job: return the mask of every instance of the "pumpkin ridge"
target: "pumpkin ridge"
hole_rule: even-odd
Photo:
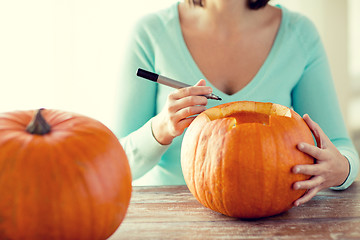
[[[201,180],[196,180],[194,181],[198,182],[200,181],[202,190],[200,192],[196,190],[198,193],[200,197],[200,199],[204,199],[201,201],[209,208],[211,208],[211,205],[209,205],[206,192],[203,190],[207,189],[205,183],[206,183],[205,178],[205,173],[204,169],[207,161],[207,148],[204,156],[201,155],[200,160],[201,158],[201,165],[198,171],[201,173],[197,175],[200,175]],[[211,135],[209,136],[208,137],[206,132],[207,132],[213,124],[211,121],[208,125],[205,126],[201,132],[199,139],[200,145],[208,145],[209,139]],[[197,189],[198,187],[198,185],[194,185],[196,186]],[[197,162],[198,161],[195,161],[195,165]],[[206,136],[205,140],[204,137],[204,136]]]
[[[11,206],[20,206],[20,198],[16,197],[20,189],[19,185],[22,184],[22,181],[15,181],[14,177],[11,173],[11,169],[15,169],[14,165],[18,164],[19,158],[18,156],[22,153],[17,149],[22,148],[22,143],[16,142],[12,142],[13,139],[17,137],[17,133],[16,136],[9,137],[5,139],[0,139],[0,145],[3,150],[0,153],[1,156],[0,161],[0,189],[10,190],[5,194],[1,196],[0,207],[3,211],[0,211],[0,239],[9,239],[8,232],[5,230],[10,228],[12,229],[16,228],[15,221],[19,207],[15,207],[15,209],[11,209]],[[2,155],[6,156],[13,151],[16,155],[9,160],[2,157]],[[10,180],[12,183],[12,188],[6,188]],[[18,231],[14,230],[19,234]]]
[[[24,181],[20,179],[20,177],[27,180],[32,179],[34,174],[32,170],[36,168],[38,164],[33,164],[32,159],[36,159],[37,163],[42,160],[36,157],[38,153],[33,147],[39,145],[36,141],[40,140],[38,138],[28,137],[23,139],[22,138],[21,150],[18,150],[18,153],[16,157],[17,161],[13,164],[15,164],[23,167],[23,171],[16,174],[14,180],[18,183],[15,193],[16,210],[14,211],[14,215],[16,219],[21,219],[15,228],[17,233],[16,238],[22,239],[27,238],[23,235],[27,230],[31,230],[35,229],[39,226],[43,227],[40,218],[32,219],[32,214],[39,215],[42,206],[36,205],[37,206],[27,205],[23,203],[36,202],[39,190],[29,187],[29,181]],[[30,240],[37,237],[39,236],[31,236]],[[41,173],[47,169],[41,169]],[[14,168],[19,169],[18,166]],[[27,211],[31,208],[30,212]],[[36,178],[38,176],[36,173]],[[26,229],[23,227],[26,226]]]
[[[281,125],[281,126],[284,130],[284,134],[282,134],[282,136],[285,140],[284,143],[289,143],[293,142],[293,141],[289,135],[288,133],[289,131],[285,125]],[[288,155],[289,153],[289,157],[293,159],[297,159],[294,156],[295,153],[291,151],[289,151],[289,146],[286,146],[287,152]],[[292,202],[287,206],[284,205],[284,209],[279,209],[281,210],[275,213],[277,214],[286,210],[290,208],[292,203]],[[295,191],[295,190],[292,189],[292,184],[289,186],[288,186],[290,189],[290,191]],[[290,196],[284,196],[287,198],[292,197]],[[287,170],[290,172],[291,172],[291,168]],[[282,184],[284,183],[280,183],[278,184]],[[301,192],[302,191],[304,190],[300,190]],[[278,178],[280,177],[278,176],[277,176]],[[279,198],[278,202],[280,200]],[[299,190],[296,190],[297,191],[299,191]],[[296,200],[295,198],[294,201]],[[300,132],[299,134],[301,134]],[[291,174],[293,174],[292,172]],[[278,181],[279,183],[279,180]]]
[[[273,159],[273,163],[272,167],[275,169],[279,169],[279,161],[280,161],[277,155],[276,156],[276,152],[280,152],[279,147],[279,143],[276,142],[274,138],[274,132],[269,129],[266,143],[266,147],[271,146],[272,151],[265,151],[263,143],[262,146],[264,150],[262,150],[263,154],[263,155],[267,155],[265,157]],[[266,195],[265,198],[270,200],[267,205],[265,204],[263,205],[263,209],[264,215],[271,215],[271,211],[273,204],[277,202],[280,195],[270,196],[270,197]],[[279,186],[279,175],[275,173],[275,176],[272,176],[272,181],[274,181],[274,183],[269,185],[267,183],[265,177],[263,185],[267,188],[265,189],[269,189],[267,193],[270,192],[276,192],[277,190],[277,186]],[[271,117],[270,115],[269,124],[271,127]],[[273,155],[271,156],[273,157],[269,157],[269,154]],[[267,171],[268,173],[268,168]]]
[[[229,216],[230,213],[225,203],[226,202],[225,200],[226,196],[225,194],[224,187],[226,184],[224,183],[225,177],[225,169],[224,165],[226,160],[226,150],[227,150],[225,142],[228,141],[230,135],[232,130],[228,132],[226,132],[226,133],[222,143],[221,152],[221,185],[220,187],[221,191],[221,195],[222,199],[221,199],[220,203],[222,207],[222,213]]]
[[[77,177],[79,172],[78,168],[72,168],[72,166],[63,161],[59,161],[55,166],[55,172],[62,172],[63,177],[65,172],[66,176],[62,181],[65,181],[60,184],[60,189],[58,189],[59,196],[58,197],[59,204],[58,209],[61,205],[61,209],[59,216],[60,221],[63,222],[63,219],[67,219],[66,214],[67,211],[63,211],[66,207],[66,202],[70,200],[66,197],[68,192],[77,196],[79,195],[78,183],[76,186],[72,184]],[[62,159],[69,159],[73,157],[73,152],[68,152],[69,148],[63,143],[58,143],[53,149],[54,153],[58,156],[63,156]],[[76,201],[76,205],[79,206],[76,210],[76,216],[83,216],[83,209],[89,205],[88,201],[84,202],[80,202],[80,198],[75,196]],[[77,235],[80,236],[84,236],[82,230],[84,225],[87,225],[82,222],[80,223],[80,225],[78,221],[71,223],[76,226],[78,230]],[[64,224],[60,224],[62,239],[69,239],[69,235],[65,234],[69,232],[69,228],[65,228]],[[68,169],[76,169],[76,172],[70,171]],[[88,221],[88,219],[82,219],[82,221]],[[70,236],[73,234],[71,232]],[[73,229],[73,226],[70,227]]]
[[[281,208],[280,210],[279,206],[278,208],[276,203],[283,202],[288,196],[273,195],[271,199],[271,203],[269,208],[264,210],[264,215],[267,216],[279,214],[279,213],[284,211],[288,208],[286,206]],[[273,191],[276,191],[283,192],[283,187],[284,183],[279,181],[280,176],[279,171],[275,174],[274,173],[272,177],[273,185]],[[275,155],[274,161],[275,165],[272,167],[275,169],[284,169],[283,165],[287,163],[282,161],[286,161],[289,159],[282,159],[282,156]],[[270,134],[273,138],[275,135],[275,138],[284,137],[284,126],[282,125],[276,125],[278,131],[271,131]],[[283,141],[285,142],[278,142],[273,146],[276,148],[276,152],[279,153],[284,153],[284,151],[288,152],[287,149],[288,146],[286,145],[287,141]],[[271,123],[275,125],[273,121],[274,118],[271,118]],[[282,116],[275,116],[279,118],[284,117]]]
[[[258,161],[258,163],[257,167],[260,173],[258,176],[260,188],[264,188],[266,185],[267,175],[265,165],[266,164],[262,161]],[[253,129],[255,135],[259,137],[260,133],[261,132],[262,135],[264,131],[260,131],[261,130],[264,125],[258,127],[254,126]],[[260,138],[258,138],[256,139],[256,143],[258,146],[262,146],[259,148],[261,149],[264,147],[265,143],[260,140]],[[263,191],[258,191],[260,197],[258,198],[261,199],[265,199],[265,192]],[[262,212],[265,210],[266,212],[266,209],[264,205],[261,205],[257,208],[259,209],[258,212]],[[264,154],[265,156],[264,151],[257,151],[257,154],[259,154],[259,158],[257,159],[261,159]]]
[[[194,155],[194,159],[190,159],[190,160],[194,167],[195,164],[196,166],[196,157],[198,153],[197,152],[198,147],[199,143],[199,142],[200,141],[196,141],[196,145],[194,149],[195,149]],[[193,186],[193,194],[198,200],[200,199],[198,194],[197,187],[194,183]],[[202,133],[202,132],[206,126],[206,123],[205,125],[200,132],[197,137],[198,139],[199,140]],[[192,173],[192,178],[194,181],[195,177],[195,172],[192,168],[191,175]],[[189,169],[188,170],[189,172]]]
[[[69,116],[69,118],[63,119],[54,118],[51,123],[52,127],[57,129],[57,131],[65,130],[65,132],[67,128],[68,127],[64,126],[64,130],[62,125],[66,124],[69,122],[73,121],[73,118],[76,117],[77,121],[75,125],[72,126],[76,129],[75,130],[79,128],[79,127],[82,128],[90,127],[90,126],[87,122],[88,118],[84,116],[79,116],[73,115],[75,116]],[[50,120],[49,121],[50,123]]]
[[[56,156],[61,153],[56,145],[53,149],[54,151],[50,153],[49,161],[51,165],[50,169],[55,179],[60,179],[61,174],[59,172],[59,163],[56,162]],[[61,214],[55,214],[54,218],[55,226],[59,226],[57,233],[58,234],[56,239],[65,239],[64,233],[63,224],[60,224],[63,222]],[[60,207],[58,201],[60,201],[59,194],[59,190],[61,190],[61,182],[62,182],[67,180],[69,178],[63,178],[60,183],[58,180],[57,182],[57,186],[55,186],[51,189],[57,189],[52,194],[57,195],[56,201],[51,201],[52,206],[51,207],[52,211],[53,210]],[[49,145],[52,144],[47,141],[46,141]]]
[[[219,177],[215,175],[217,174],[213,174],[211,170],[213,169],[214,165],[214,161],[216,160],[214,154],[211,154],[210,148],[206,148],[206,154],[204,158],[205,172],[206,176],[204,180],[205,184],[206,184],[205,199],[208,205],[212,209],[216,211],[219,211],[218,206],[217,208],[216,201],[214,204],[214,197],[216,190],[216,182],[214,185],[214,180],[215,180]],[[217,134],[221,131],[221,124],[214,124],[217,122],[214,122],[213,126],[210,128],[212,129],[211,134],[208,138],[208,142],[205,144],[218,148],[217,141],[216,143],[217,138]]]
[[[84,149],[80,146],[80,147],[75,145],[82,142],[76,141],[72,141],[73,146],[77,151],[80,156],[79,160],[73,163],[79,166],[83,166],[87,171],[87,173],[92,175],[92,177],[96,177],[97,179],[96,181],[99,186],[98,190],[102,191],[100,195],[104,195],[104,190],[105,188],[103,183],[102,183],[100,175],[93,161],[82,161],[81,159],[89,159],[89,154],[88,150]],[[86,186],[89,186],[89,183],[84,172],[79,170],[82,168],[76,168],[77,172],[76,176],[80,179],[81,183],[81,188],[85,191],[87,204],[86,211],[91,211],[90,214],[91,216],[93,214],[93,210],[90,206],[94,206],[94,201],[88,197],[92,195],[90,189]],[[103,236],[105,227],[107,222],[103,221],[99,222],[95,225],[94,219],[89,219],[91,220],[87,225],[91,227],[85,229],[91,229],[91,232],[87,231],[88,232],[84,233],[88,235],[87,239],[98,239],[98,236],[94,235],[94,229],[92,226],[97,226],[98,231],[98,235]],[[90,137],[94,139],[98,139],[98,136],[94,136],[95,133],[89,133]],[[105,216],[99,216],[100,218],[108,220]],[[90,169],[95,172],[89,172],[89,168]],[[78,193],[78,188],[74,191]],[[83,134],[86,132],[79,131]],[[86,224],[82,221],[83,225]],[[79,204],[83,204],[80,201]],[[85,234],[80,234],[83,236]]]
[[[200,118],[196,118],[191,126],[189,126],[185,133],[183,142],[182,143],[181,149],[190,149],[193,151],[191,158],[181,158],[181,163],[182,169],[186,183],[189,189],[198,201],[200,201],[200,198],[197,187],[194,180],[196,178],[195,173],[197,172],[193,169],[198,168],[196,159],[198,155],[201,155],[201,153],[197,151],[200,142],[200,138],[210,121],[206,114],[202,113],[198,115],[200,116],[205,115],[202,122]],[[196,132],[192,132],[193,126],[200,126]],[[190,139],[195,138],[195,141],[188,142],[186,139]],[[184,152],[182,150],[181,155],[184,155]]]
[[[104,214],[103,229],[101,232],[100,230],[101,234],[100,236],[106,236],[104,235],[106,232],[106,227],[111,224],[113,223],[109,221],[113,219],[110,219],[109,216],[109,208],[107,207],[105,212],[104,210]],[[101,177],[102,173],[100,172],[100,168],[96,167],[94,169],[95,173],[99,180],[99,182],[101,186],[101,189],[104,193],[104,190],[108,188],[107,184],[104,181]],[[96,162],[90,162],[91,167],[94,167],[96,164]],[[97,137],[95,138],[100,140],[99,137]],[[103,140],[107,141],[107,138]],[[109,237],[108,235],[107,237]]]
[[[48,218],[44,217],[43,222],[38,218],[39,222],[36,224],[37,231],[41,233],[34,237],[39,239],[44,238],[46,231],[47,233],[51,232],[52,239],[65,239],[62,232],[58,227],[58,226],[62,227],[61,220],[58,214],[55,214],[57,209],[62,204],[59,200],[59,176],[56,172],[58,168],[56,161],[57,154],[55,151],[56,146],[52,146],[45,138],[41,138],[37,137],[37,141],[41,142],[42,148],[47,148],[51,147],[53,151],[49,151],[41,152],[35,149],[35,154],[31,159],[37,159],[36,165],[40,168],[43,164],[41,163],[46,161],[47,165],[46,169],[41,170],[41,175],[39,174],[36,175],[37,186],[42,186],[37,188],[38,192],[36,202],[43,203],[38,205],[38,214],[36,215],[46,216],[45,212],[50,213]],[[52,183],[49,187],[49,183],[42,178],[46,175],[51,177]],[[52,201],[46,202],[42,197],[44,192]],[[26,158],[30,158],[29,154]],[[62,178],[61,182],[65,180]],[[36,145],[40,145],[39,143]]]
[[[7,124],[11,123],[13,126],[15,122],[18,126],[19,127],[8,128],[7,126],[6,129],[2,129],[3,124],[0,124],[0,131],[5,131],[3,130],[9,131],[7,130],[11,131],[15,130],[17,131],[22,130],[25,126],[26,128],[26,124],[23,123],[19,120],[14,118],[8,117],[4,117],[1,115],[6,115],[4,114],[0,115],[1,122],[2,120],[3,122],[3,119],[6,124]]]
[[[91,230],[87,232],[88,236],[91,236],[90,240],[91,239],[98,239],[98,236],[94,234],[94,228],[90,226],[94,226],[96,225],[99,230],[97,233],[101,236],[103,235],[105,229],[105,223],[107,219],[105,216],[103,223],[104,225],[102,226],[98,222],[97,225],[93,218],[90,222],[88,222]],[[90,190],[88,186],[89,186],[88,182],[85,178],[84,172],[80,172],[80,170],[78,167],[78,171],[81,177],[81,181],[83,189],[86,191],[86,196],[89,206],[91,206],[95,205],[95,203],[92,199],[92,198],[87,197],[92,195]],[[104,189],[103,184],[101,180],[101,177],[98,176],[101,174],[98,174],[97,169],[94,165],[92,161],[88,161],[84,164],[86,164],[85,168],[87,169],[91,168],[94,172],[94,176],[98,177],[97,178],[97,181],[100,186],[102,193],[104,193]],[[90,215],[94,215],[94,209],[90,207],[89,208],[85,210],[90,211]],[[84,150],[80,152],[82,153],[84,158],[87,158],[87,154]]]
[[[221,143],[219,145],[219,153],[218,159],[220,159],[221,163],[221,164],[216,165],[219,166],[219,170],[215,171],[217,172],[217,179],[219,183],[217,187],[218,188],[215,196],[212,197],[216,199],[216,195],[219,195],[218,191],[219,192],[221,193],[220,196],[222,196],[222,200],[218,201],[214,201],[217,203],[216,206],[217,211],[227,215],[229,214],[229,210],[227,208],[225,204],[225,192],[224,190],[225,186],[224,182],[225,176],[225,169],[224,164],[226,160],[226,153],[227,149],[225,143],[229,138],[231,135],[234,129],[233,125],[235,121],[236,124],[236,118],[232,118],[228,117],[230,118],[225,118],[221,119],[222,122],[220,130],[225,132],[219,134],[220,136],[224,136],[223,138],[215,137],[218,139],[216,140],[221,139]],[[216,184],[213,185],[216,186]]]
[[[19,224],[16,224],[15,221],[20,215],[20,218],[22,214],[19,214],[21,204],[22,196],[22,190],[21,192],[22,185],[25,183],[22,181],[13,181],[17,183],[18,184],[14,185],[12,190],[11,191],[13,195],[13,203],[15,207],[12,212],[12,219],[9,221],[14,221],[14,222],[11,223],[14,224],[14,230],[16,233],[17,239],[18,237],[20,239],[24,237],[21,235],[22,231],[23,230],[19,228]],[[14,166],[16,164],[24,158],[19,156],[23,155],[24,154],[23,153],[19,151],[16,158],[18,160],[14,162]]]
[[[89,117],[79,114],[70,112],[59,112],[58,110],[48,109],[44,109],[44,118],[46,118],[47,122],[51,124],[52,127],[56,126],[65,122],[71,121],[77,125],[88,122],[88,120],[92,120],[92,122],[98,122],[98,121],[94,119],[90,119]],[[76,121],[73,120],[76,119]]]
[[[222,139],[219,153],[221,161],[219,165],[218,163],[219,171],[217,172],[222,174],[218,174],[217,179],[218,184],[215,184],[213,185],[217,187],[216,195],[220,190],[220,196],[224,196],[223,193],[223,171],[223,163],[225,143],[226,137]],[[227,212],[225,209],[224,203],[221,201],[216,201],[218,205],[217,207],[219,212]],[[216,196],[211,196],[215,199],[216,199]],[[228,132],[225,132],[225,136],[227,133]]]

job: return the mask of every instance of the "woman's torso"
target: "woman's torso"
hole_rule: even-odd
[[[235,22],[238,24],[226,24],[229,26],[222,26],[220,22],[217,27],[200,25],[201,18],[205,10],[196,9],[199,7],[188,7],[183,1],[178,7],[180,24],[183,37],[189,52],[206,79],[220,91],[228,95],[232,95],[246,86],[255,76],[265,61],[269,54],[275,40],[281,21],[281,9],[268,5],[264,9],[256,10],[247,9],[243,22]]]

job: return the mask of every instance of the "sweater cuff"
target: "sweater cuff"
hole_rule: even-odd
[[[160,161],[161,157],[169,147],[171,145],[163,145],[158,142],[153,135],[151,125],[152,119],[151,119],[140,128],[127,136],[121,139],[119,139],[127,155],[131,170],[133,179],[134,180],[142,176],[150,170]]]
[[[139,132],[136,137],[135,140],[139,142],[141,147],[143,147],[143,154],[149,158],[152,159],[160,159],[161,157],[169,147],[171,145],[163,145],[158,142],[155,138],[153,134],[152,127],[152,122],[153,118],[152,117],[144,126],[144,127],[139,129]]]
[[[359,171],[359,158],[358,154],[351,149],[348,149],[344,147],[340,148],[338,148],[341,154],[345,156],[349,162],[349,174],[346,180],[345,180],[343,184],[335,187],[331,187],[330,189],[335,190],[344,190],[346,189],[353,183],[357,176]]]

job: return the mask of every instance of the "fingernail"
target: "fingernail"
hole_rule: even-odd
[[[299,173],[300,169],[296,167],[293,169],[293,173]]]
[[[202,79],[198,81],[194,86],[198,86],[202,81],[205,81]],[[203,86],[204,86],[204,85],[203,84]]]
[[[206,91],[210,94],[211,92],[212,94],[212,88],[211,87],[207,87]]]
[[[301,143],[297,145],[297,146],[299,150],[303,150],[305,146],[303,145],[305,144]]]

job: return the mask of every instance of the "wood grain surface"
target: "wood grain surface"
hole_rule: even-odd
[[[338,191],[326,190],[321,192],[309,202],[299,207],[295,207],[284,213],[273,217],[254,220],[244,220],[228,217],[204,207],[197,201],[185,186],[138,187],[134,187],[131,202],[125,219],[119,228],[108,240],[133,239],[300,239],[304,240],[341,239],[360,239],[360,181],[355,181],[351,187],[344,191]]]

